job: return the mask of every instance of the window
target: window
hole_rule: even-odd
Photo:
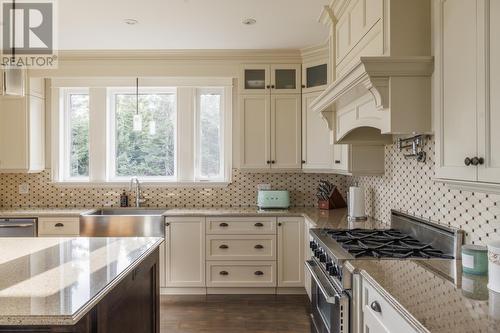
[[[141,80],[138,97],[134,86],[135,80],[119,78],[109,79],[98,78],[88,79],[57,79],[53,81],[53,100],[59,102],[54,104],[53,141],[53,178],[55,182],[105,183],[128,183],[132,177],[138,177],[142,182],[178,184],[201,182],[206,183],[226,183],[230,181],[231,167],[231,108],[232,80],[222,78],[208,79],[179,78],[165,79],[158,78]],[[197,80],[203,84],[197,86]]]
[[[148,179],[175,178],[176,164],[176,96],[175,89],[141,89],[138,99],[138,111],[136,107],[136,92],[128,89],[109,90],[108,96],[111,108],[110,120],[111,148],[110,178],[118,180],[129,179],[133,177],[140,177],[144,179]],[[134,118],[136,114],[140,117],[138,128],[134,130]]]
[[[88,180],[89,174],[89,98],[88,91],[84,89],[66,89],[64,94],[65,102],[65,108],[64,119],[66,123],[65,140],[66,144],[65,146],[66,164],[65,166],[66,178],[76,180]]]
[[[201,180],[220,180],[223,176],[223,131],[223,89],[198,89],[197,94],[197,112],[196,116],[197,130],[197,160],[196,162],[197,178]]]

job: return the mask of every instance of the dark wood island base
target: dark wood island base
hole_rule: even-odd
[[[74,325],[54,326],[0,326],[0,332],[53,333],[160,333],[159,311],[160,307],[159,282],[159,249],[157,248],[136,267],[132,270],[89,311]]]

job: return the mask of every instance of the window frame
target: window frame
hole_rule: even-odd
[[[62,102],[61,117],[63,122],[62,131],[62,139],[60,147],[61,154],[62,178],[68,181],[83,183],[91,181],[91,171],[90,167],[91,163],[90,144],[90,93],[88,88],[80,87],[77,88],[69,87],[64,89],[61,95]],[[89,156],[89,176],[71,176],[70,172],[71,168],[71,118],[70,114],[71,108],[71,103],[70,101],[71,95],[88,95],[89,103],[89,138],[88,142]]]
[[[136,94],[136,88],[130,87],[106,87],[107,111],[107,124],[106,128],[107,136],[106,173],[106,182],[111,183],[121,183],[130,181],[131,177],[136,177],[142,182],[176,182],[178,178],[178,140],[179,142],[178,132],[179,123],[178,121],[177,92],[177,88],[173,87],[139,87],[139,95],[151,93],[164,94],[174,94],[175,98],[174,131],[174,176],[132,176],[128,177],[124,176],[116,176],[116,119],[115,96],[121,94]]]
[[[141,78],[139,92],[156,88],[163,89],[170,88],[176,90],[175,163],[174,167],[176,179],[169,179],[154,177],[138,177],[145,186],[172,187],[224,187],[232,182],[232,116],[233,79],[229,77],[152,77],[150,78]],[[89,77],[85,78],[52,78],[51,97],[51,107],[52,113],[51,120],[51,167],[52,183],[57,186],[108,187],[113,188],[126,186],[129,182],[131,177],[121,177],[112,179],[109,172],[111,165],[109,160],[112,155],[110,151],[110,104],[108,96],[108,89],[131,90],[135,93],[135,78],[122,78]],[[196,122],[197,112],[197,93],[199,89],[214,89],[224,93],[221,100],[223,120],[222,125],[222,175],[220,179],[204,179],[195,175],[199,172],[195,163],[198,152]],[[62,147],[66,143],[64,131],[69,127],[64,122],[64,112],[66,105],[64,98],[65,92],[71,90],[77,92],[86,91],[89,95],[89,177],[84,179],[68,178],[70,169],[65,167],[63,161],[65,157]]]
[[[194,169],[194,177],[195,181],[203,182],[218,181],[224,181],[225,174],[226,172],[224,168],[226,161],[225,150],[226,152],[225,141],[225,133],[226,129],[225,118],[225,92],[223,87],[198,87],[195,92],[195,122],[194,129],[195,147],[194,149],[195,153],[194,160],[195,164]],[[220,173],[218,177],[203,177],[201,174],[201,125],[200,127],[201,119],[201,102],[200,98],[202,94],[209,94],[211,93],[220,95],[220,127],[221,127],[219,140],[220,150]]]

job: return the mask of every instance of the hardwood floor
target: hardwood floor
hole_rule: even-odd
[[[208,295],[206,296],[162,296],[160,311],[161,333],[245,333],[249,332],[256,333],[286,332],[293,333],[310,333],[309,310],[309,301],[306,295]]]

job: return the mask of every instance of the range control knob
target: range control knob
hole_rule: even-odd
[[[328,268],[328,272],[330,276],[334,276],[336,275],[335,272],[336,274],[336,269],[335,265],[332,265],[332,266]]]
[[[317,245],[314,241],[310,241],[310,247],[312,250],[316,250],[318,246]]]
[[[321,253],[321,250],[320,249],[316,249],[315,251],[314,249],[314,255],[316,258],[320,258],[319,257]]]
[[[325,267],[328,272],[329,270],[333,265],[333,263],[331,262],[327,262],[325,266],[327,267]]]
[[[320,262],[326,262],[326,254],[320,254],[319,258]]]

